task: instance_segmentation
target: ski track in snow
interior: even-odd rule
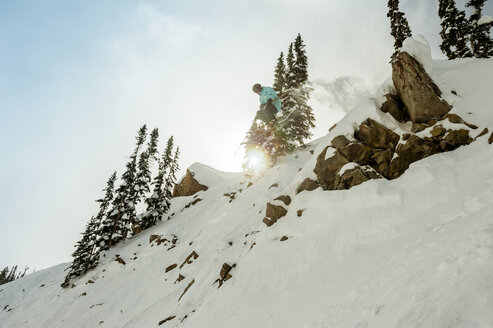
[[[20,327],[52,328],[61,327],[158,327],[158,322],[173,316],[160,327],[217,328],[288,327],[299,328],[346,327],[364,328],[379,327],[493,327],[493,146],[487,143],[488,134],[470,145],[452,152],[435,155],[413,164],[403,176],[393,181],[373,180],[346,191],[314,191],[295,194],[296,187],[307,177],[314,178],[313,170],[317,156],[335,135],[344,134],[351,138],[354,127],[369,116],[399,132],[410,127],[398,124],[376,108],[374,100],[360,104],[343,118],[332,132],[280,160],[276,166],[249,180],[240,173],[224,173],[200,164],[191,167],[198,180],[210,188],[194,196],[175,198],[167,215],[175,215],[107,252],[98,267],[74,282],[75,288],[61,289],[67,264],[61,264],[0,286],[0,327]],[[456,113],[470,123],[493,130],[492,92],[493,60],[462,59],[451,61],[434,61],[432,75]],[[290,195],[293,199],[287,215],[269,228],[262,224],[266,203],[281,195]],[[217,280],[223,263],[236,264],[231,278],[218,288]],[[170,240],[177,235],[177,245],[149,243],[150,234],[161,235]],[[199,257],[179,267],[194,250]],[[117,253],[127,265],[113,261]],[[203,200],[188,208],[184,207],[197,198]],[[223,194],[237,192],[232,201]],[[173,264],[178,266],[165,274],[165,269]],[[185,278],[177,283],[179,274]],[[299,218],[297,210],[304,210]]]

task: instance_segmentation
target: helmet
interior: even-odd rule
[[[253,92],[257,93],[261,91],[262,89],[262,88],[261,84],[257,83],[255,84],[254,84],[252,88]]]

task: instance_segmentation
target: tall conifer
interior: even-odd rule
[[[442,21],[441,23],[442,29],[440,34],[442,41],[440,48],[445,55],[450,59],[471,57],[472,53],[468,45],[468,36],[470,32],[470,26],[465,17],[465,12],[461,11],[456,8],[455,0],[439,0],[438,14]]]
[[[486,20],[482,20],[482,10],[486,0],[469,0],[466,6],[472,8],[471,14],[469,18],[469,22],[471,27],[471,31],[470,38],[471,47],[474,57],[479,58],[488,58],[493,56],[493,41],[490,35],[490,31],[492,26],[493,26],[493,22]]]
[[[405,39],[412,36],[412,33],[407,20],[403,12],[399,11],[399,0],[388,0],[388,11],[387,15],[390,19],[391,34],[394,39],[394,47],[395,51],[391,57],[392,60],[396,58],[398,50],[401,48]]]

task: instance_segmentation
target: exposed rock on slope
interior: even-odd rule
[[[448,103],[440,98],[441,92],[419,61],[407,53],[400,52],[396,61],[392,64],[393,72],[393,82],[398,95],[386,94],[386,100],[381,107],[381,111],[389,114],[400,123],[404,123],[410,119],[413,123],[412,128],[401,135],[370,118],[361,123],[353,135],[354,141],[349,140],[345,135],[340,135],[332,139],[331,145],[326,147],[318,156],[314,171],[317,176],[317,183],[327,190],[348,189],[371,179],[381,178],[394,179],[402,175],[409,167],[411,163],[440,152],[451,151],[463,145],[470,144],[473,140],[470,135],[470,129],[476,129],[477,126],[467,123],[459,115],[448,113],[451,109]]]
[[[186,175],[175,187],[173,191],[173,197],[190,196],[200,191],[204,191],[208,189],[208,187],[199,183],[194,177],[194,175],[191,171],[187,169]]]
[[[440,98],[442,94],[440,90],[425,70],[422,64],[412,56],[405,52],[399,52],[398,56],[396,61],[392,63],[392,78],[398,94],[403,103],[407,109],[409,116],[414,123],[419,122],[426,122],[432,119],[440,118],[450,110],[450,105],[445,101]]]

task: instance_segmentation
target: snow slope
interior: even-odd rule
[[[191,169],[199,181],[210,188],[193,196],[173,199],[170,219],[128,240],[106,254],[100,266],[75,282],[75,288],[61,289],[66,263],[30,275],[0,287],[0,327],[160,327],[221,328],[281,327],[288,328],[357,327],[493,327],[493,145],[487,144],[488,134],[470,145],[452,152],[435,155],[413,164],[403,176],[395,180],[373,180],[346,191],[316,191],[294,194],[298,184],[307,177],[312,177],[317,154],[338,134],[351,132],[355,125],[368,117],[376,118],[395,129],[407,130],[411,126],[392,123],[388,115],[377,111],[384,91],[393,88],[387,82],[375,99],[363,102],[343,118],[332,132],[282,159],[262,175],[249,179],[240,173],[225,173],[197,163]],[[456,113],[470,123],[493,130],[493,112],[491,88],[493,84],[493,60],[464,59],[453,61],[434,61],[431,75]],[[269,228],[262,223],[266,203],[281,195],[290,195],[293,199],[287,215]],[[217,281],[223,263],[236,264],[231,273],[232,277],[219,288]],[[168,239],[163,244],[148,241],[152,234]],[[198,257],[185,261],[193,251]],[[126,264],[113,260],[117,254]],[[172,264],[178,265],[168,272],[164,271]],[[180,274],[185,278],[177,283]]]

